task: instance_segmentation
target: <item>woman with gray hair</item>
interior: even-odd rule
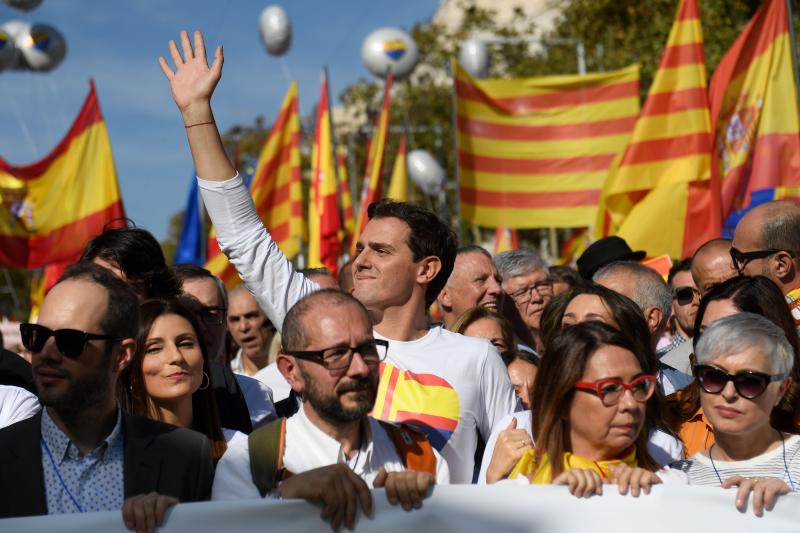
[[[740,313],[717,320],[706,329],[696,347],[697,364],[694,373],[701,392],[701,404],[704,412],[715,430],[716,442],[708,448],[683,461],[672,464],[669,471],[656,474],[639,469],[630,469],[620,477],[620,490],[624,493],[629,488],[638,493],[639,488],[649,488],[650,483],[673,480],[695,485],[708,485],[726,488],[737,487],[736,507],[744,511],[751,493],[753,510],[760,517],[765,509],[771,509],[778,495],[800,490],[800,436],[784,434],[770,425],[770,414],[792,383],[790,375],[794,362],[794,352],[782,329],[764,317],[750,313]]]

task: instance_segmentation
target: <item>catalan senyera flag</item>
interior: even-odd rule
[[[353,254],[361,232],[368,221],[367,211],[370,204],[379,200],[382,194],[381,176],[383,167],[384,155],[390,120],[390,94],[392,82],[392,73],[390,69],[386,77],[381,111],[377,119],[368,153],[366,170],[359,209],[351,243],[351,255]]]
[[[571,235],[563,244],[561,248],[561,257],[553,263],[560,265],[571,265],[588,247],[591,243],[589,228],[580,228],[573,231]]]
[[[287,257],[293,258],[299,251],[304,228],[300,166],[299,138],[300,126],[298,109],[297,86],[294,81],[288,90],[276,119],[262,149],[250,187],[250,192],[259,215],[275,241]],[[208,246],[208,261],[204,267],[223,280],[229,289],[241,281],[235,270],[218,247],[215,239]]]
[[[594,221],[601,188],[613,159],[627,144],[639,111],[639,66],[635,65],[617,71],[579,75],[501,80],[475,80],[453,60],[457,115],[458,165],[462,219],[480,226],[522,228],[590,226]]]
[[[408,180],[406,158],[406,136],[403,135],[398,146],[397,155],[394,162],[393,169],[388,190],[385,197],[398,201],[408,202]]]
[[[505,227],[499,227],[495,229],[495,238],[493,252],[493,256],[504,252],[518,249],[520,245],[519,235],[517,230]]]
[[[81,109],[68,132],[51,153],[38,162],[24,166],[12,166],[0,157],[0,265],[13,268],[38,268],[57,262],[77,260],[88,240],[100,233],[114,220],[125,216],[114,166],[109,139],[93,82],[90,82],[90,89]]]
[[[689,257],[699,245],[718,234],[718,225],[713,224],[709,184],[710,170],[711,128],[706,91],[706,73],[702,33],[697,0],[681,0],[661,61],[629,145],[614,164],[604,187],[595,229],[595,236],[619,235],[634,249],[645,249],[649,257],[664,255],[675,257]]]
[[[316,122],[314,143],[312,151],[312,167],[308,216],[309,239],[308,244],[308,264],[310,268],[326,267],[336,278],[338,270],[338,262],[341,245],[339,235],[341,224],[337,196],[339,185],[336,179],[336,171],[334,157],[328,99],[328,77],[323,73]]]
[[[337,160],[339,195],[343,229],[342,242],[347,243],[349,249],[349,243],[352,237],[355,225],[354,213],[344,153],[342,146],[337,144],[336,154]]]
[[[800,186],[800,124],[790,42],[789,23],[785,0],[766,0],[750,21],[719,64],[711,81],[710,93],[712,122],[714,129],[712,180],[721,200],[720,210],[725,229],[732,232],[738,219],[749,209],[760,196],[774,194],[770,189]]]

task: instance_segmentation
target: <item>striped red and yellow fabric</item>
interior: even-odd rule
[[[778,187],[795,187],[800,185],[800,123],[790,43],[789,22],[785,0],[767,0],[759,9],[717,67],[711,82],[711,112],[714,133],[713,183],[721,198],[720,211],[726,230],[733,231],[736,222],[753,204],[753,199],[762,191]]]
[[[326,75],[323,71],[320,96],[317,113],[314,142],[312,150],[312,166],[308,218],[309,237],[308,242],[308,266],[311,268],[326,267],[336,278],[338,273],[338,262],[341,245],[340,237],[341,223],[337,195],[339,186],[336,176],[328,98],[328,83]]]
[[[706,74],[702,34],[697,0],[681,0],[660,64],[629,145],[614,165],[604,186],[595,232],[596,236],[619,235],[634,249],[645,249],[649,257],[664,255],[681,258],[691,255],[698,245],[714,235],[715,230],[710,222],[711,217],[708,181],[710,174],[711,129],[706,92]]]
[[[351,241],[355,225],[355,219],[348,177],[348,173],[343,149],[341,145],[337,145],[337,162],[340,204],[343,228],[341,237],[343,243],[346,243],[346,248],[349,249],[349,244]]]
[[[389,186],[385,197],[398,201],[408,202],[408,181],[406,157],[406,136],[403,135],[399,144],[396,157],[394,163]]]
[[[300,126],[298,110],[297,85],[294,81],[288,90],[276,119],[262,149],[250,187],[250,192],[259,215],[275,241],[286,255],[291,259],[299,252],[304,228],[300,166],[299,138]],[[206,268],[223,280],[229,289],[241,282],[238,275],[213,239],[214,245],[209,247]]]
[[[13,166],[0,157],[0,265],[13,268],[39,268],[55,262],[76,260],[88,241],[101,232],[111,221],[125,216],[114,166],[110,143],[93,82],[90,82],[90,89],[81,109],[67,134],[51,153],[38,162],[24,166]]]
[[[504,252],[518,249],[521,246],[518,231],[507,227],[497,227],[495,230],[495,234],[494,245],[492,254],[496,255]]]
[[[359,209],[350,249],[351,255],[355,253],[355,248],[361,232],[368,221],[367,211],[370,204],[379,200],[382,194],[382,186],[381,179],[383,167],[384,155],[390,120],[390,96],[392,81],[392,73],[389,69],[385,83],[383,101],[381,111],[378,117],[369,149],[368,154],[366,170]]]
[[[601,188],[613,159],[627,144],[639,110],[639,67],[635,65],[618,71],[582,75],[500,80],[475,80],[454,61],[453,66],[456,100],[458,140],[458,165],[462,219],[480,226],[522,228],[587,226],[593,223]]]

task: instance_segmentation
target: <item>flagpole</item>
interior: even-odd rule
[[[455,212],[457,223],[457,234],[459,243],[463,242],[463,228],[461,212],[460,187],[459,164],[458,141],[457,112],[456,83],[456,72],[453,67],[455,59],[452,59],[450,65],[452,80],[451,104],[453,139],[454,168],[455,188]]]
[[[800,105],[800,74],[798,71],[798,59],[797,46],[793,21],[793,16],[791,4],[791,0],[786,0],[788,27],[790,35],[790,43],[796,91],[796,95],[798,100],[798,105]]]
[[[333,107],[331,97],[330,79],[327,64],[323,68],[324,75],[327,83],[326,84],[328,107],[328,124],[331,137],[332,160],[333,162],[334,176],[336,184],[336,201],[342,235],[346,235],[344,214],[342,206],[340,191],[341,184],[340,180],[339,171],[337,143],[333,125],[332,116]],[[345,250],[344,253],[349,255],[349,250]]]

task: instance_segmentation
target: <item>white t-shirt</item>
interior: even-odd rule
[[[41,407],[36,396],[24,389],[19,387],[7,385],[0,385],[0,429],[26,419],[38,413]]]
[[[648,451],[653,459],[662,467],[683,458],[683,446],[680,440],[660,430],[652,430],[648,442]],[[491,435],[487,442],[477,484],[486,484],[486,475],[499,435],[511,422],[512,418],[517,420],[516,429],[525,429],[530,436],[532,421],[532,413],[529,409],[509,415],[502,419]]]
[[[486,440],[502,417],[514,411],[516,404],[514,392],[501,358],[488,341],[463,336],[433,326],[422,339],[406,342],[389,339],[390,344],[387,359],[381,367],[381,383],[373,414],[376,418],[412,423],[424,431],[448,462],[452,483],[471,483],[478,430]],[[287,312],[300,298],[319,289],[318,285],[308,280],[296,271],[265,229],[240,176],[221,182],[198,180],[204,202],[215,227],[220,247],[235,267],[273,324],[280,329]]]
[[[265,384],[257,379],[240,374],[234,374],[237,381],[243,394],[250,416],[252,427],[257,428],[277,418],[273,401],[273,394],[271,389]]]
[[[375,419],[367,416],[368,424],[361,447],[354,458],[348,460],[342,451],[340,443],[313,424],[306,416],[303,408],[297,414],[287,419],[283,459],[283,467],[293,474],[298,474],[314,469],[338,463],[345,463],[372,488],[373,481],[382,467],[388,472],[397,472],[405,469],[392,440]],[[212,492],[212,500],[259,499],[261,495],[252,480],[249,456],[249,441],[246,437],[229,441],[227,450],[217,465]],[[436,483],[441,485],[450,483],[447,464],[436,450]]]

